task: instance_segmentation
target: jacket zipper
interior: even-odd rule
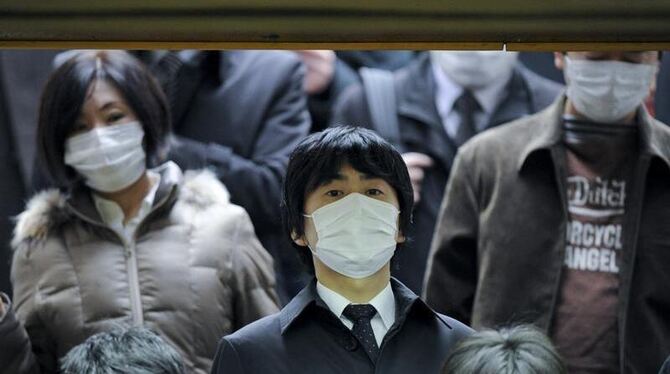
[[[134,326],[142,326],[144,322],[143,317],[143,310],[141,300],[141,296],[137,261],[135,240],[134,239],[127,243],[124,242],[125,252],[126,266],[128,273],[128,277],[132,322]]]
[[[137,226],[133,235],[132,239],[129,243],[115,231],[105,225],[95,221],[82,214],[75,209],[71,208],[72,212],[81,219],[91,224],[105,229],[111,231],[124,246],[124,254],[126,262],[126,269],[128,273],[129,291],[132,322],[134,326],[142,326],[144,323],[143,314],[143,310],[141,302],[141,297],[136,250],[136,244],[137,236],[149,217],[154,215],[158,211],[168,202],[175,191],[171,191],[162,199],[152,209]]]

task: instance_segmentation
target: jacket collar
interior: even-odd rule
[[[319,297],[316,288],[316,279],[314,279],[302,290],[280,311],[279,316],[280,326],[282,335],[303,315],[308,313],[310,308],[319,307],[328,310],[328,308],[324,301]],[[433,315],[437,314],[421,300],[417,295],[395,278],[391,278],[391,285],[396,301],[396,325],[403,322],[412,310]]]
[[[514,68],[511,75],[504,88],[504,98],[498,102],[487,124],[487,128],[495,126],[512,121],[525,114],[534,113],[538,110],[529,89],[527,79],[525,75],[525,68],[518,62]]]
[[[521,171],[527,163],[530,158],[544,150],[548,150],[552,147],[558,145],[562,140],[562,117],[566,101],[566,97],[564,93],[549,107],[544,111],[539,114],[537,119],[538,125],[533,127],[529,136],[529,140],[523,149],[517,162],[517,171]],[[670,169],[670,131],[664,125],[652,118],[643,105],[638,110],[638,124],[640,131],[640,138],[641,152],[658,158],[665,162],[666,166]]]
[[[152,170],[160,175],[160,183],[155,196],[151,212],[175,200],[178,194],[177,190],[183,178],[182,172],[177,165],[172,162],[167,162]],[[99,226],[106,226],[95,206],[90,189],[82,185],[78,185],[72,192],[66,202],[66,205],[71,212],[78,217],[87,222]]]
[[[526,164],[529,158],[530,158],[542,150],[547,150],[551,147],[558,144],[561,140],[562,132],[560,126],[566,97],[562,95],[549,107],[538,115],[539,126],[532,126],[532,131],[529,136],[529,140],[522,149],[520,156],[517,162],[517,170],[520,172]]]
[[[415,119],[420,123],[424,123],[441,128],[441,120],[435,104],[435,96],[436,86],[434,78],[432,74],[430,58],[428,53],[422,53],[416,60],[401,71],[397,72],[400,74],[407,74],[402,78],[403,86],[396,90],[397,94],[398,110],[399,115]]]

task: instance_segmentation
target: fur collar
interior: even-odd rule
[[[56,229],[75,218],[74,214],[68,203],[69,195],[57,189],[50,189],[38,193],[29,200],[25,210],[15,218],[16,224],[11,245],[15,250],[24,245],[32,246],[43,241]],[[228,191],[210,170],[186,171],[182,180],[177,199],[178,205],[195,211],[203,211],[214,208],[219,209],[228,204],[230,199]],[[168,183],[180,183],[176,181],[164,181]]]

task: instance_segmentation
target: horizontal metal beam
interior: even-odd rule
[[[23,48],[196,48],[209,49],[236,48],[426,49],[500,49],[504,44],[509,49],[544,50],[581,45],[586,49],[633,48],[641,42],[650,47],[667,49],[670,43],[670,0],[565,0],[559,1],[519,0],[497,1],[485,0],[395,1],[369,0],[365,1],[245,0],[136,1],[120,0],[112,2],[50,0],[42,2],[1,0],[0,5],[0,47]]]

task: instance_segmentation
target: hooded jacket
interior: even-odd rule
[[[271,258],[257,240],[249,217],[241,207],[231,204],[226,188],[209,172],[186,172],[184,176],[175,164],[168,163],[154,170],[162,176],[151,211],[138,226],[133,240],[126,243],[102,222],[92,200],[90,190],[81,188],[68,195],[56,190],[48,190],[35,196],[18,218],[13,241],[14,254],[11,275],[14,288],[14,306],[5,298],[7,312],[0,320],[0,367],[7,373],[56,373],[59,358],[91,335],[122,325],[142,325],[159,333],[180,352],[188,372],[208,373],[220,337],[278,309]]]

